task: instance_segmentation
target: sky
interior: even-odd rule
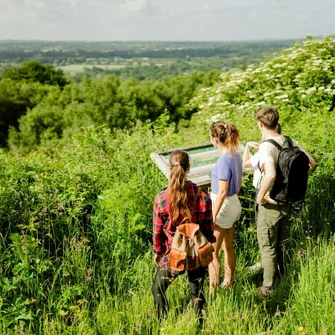
[[[192,41],[216,41],[293,39],[302,38],[307,35],[320,36],[335,34],[335,21],[333,17],[335,12],[335,0],[329,0],[168,0],[0,0],[0,39],[73,40],[102,41],[107,40],[117,41],[121,40]]]

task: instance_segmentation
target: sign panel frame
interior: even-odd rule
[[[191,167],[190,171],[188,175],[190,180],[200,186],[209,186],[211,183],[211,173],[214,167],[217,160],[220,156],[219,150],[214,147],[211,142],[205,142],[205,143],[175,148],[163,151],[156,152],[152,152],[150,156],[162,173],[168,178],[169,174],[169,164],[168,160],[171,153],[176,150],[181,150],[185,151],[189,154],[190,158]],[[244,146],[241,143],[238,148],[238,152],[242,155],[244,150]],[[253,171],[253,169],[244,169],[245,172]]]

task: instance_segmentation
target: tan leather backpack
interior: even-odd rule
[[[172,270],[179,271],[188,270],[186,271],[194,270],[200,267],[206,267],[212,262],[214,249],[212,245],[202,233],[198,224],[194,223],[183,223],[184,221],[177,227],[173,240],[169,257],[169,266]]]

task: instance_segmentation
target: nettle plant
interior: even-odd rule
[[[240,117],[253,115],[257,109],[264,105],[274,105],[280,110],[285,110],[289,112],[313,110],[322,111],[332,111],[335,107],[335,37],[325,37],[320,40],[315,40],[311,37],[306,37],[305,41],[296,43],[291,48],[285,49],[262,62],[258,65],[249,65],[245,71],[226,72],[222,74],[218,83],[212,87],[202,89],[198,95],[191,101],[190,105],[199,108],[200,112],[198,117],[210,122],[220,119],[228,119],[234,116]]]

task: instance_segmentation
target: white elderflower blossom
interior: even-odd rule
[[[219,112],[218,114],[213,115],[210,119],[212,122],[215,122],[220,120],[222,116]]]
[[[261,106],[267,103],[264,101],[262,101],[257,103],[256,102],[255,106]]]
[[[281,100],[279,99],[284,99],[288,98],[288,95],[286,94],[282,94],[284,95],[276,96],[275,99]]]
[[[307,94],[310,94],[315,91],[316,91],[316,87],[312,87],[308,89],[304,92]]]
[[[320,91],[325,90],[325,87],[323,86],[321,86],[317,89]]]

